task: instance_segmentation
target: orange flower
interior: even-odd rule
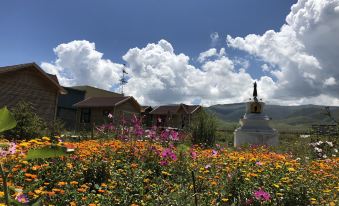
[[[86,192],[86,189],[82,188],[78,188],[77,191],[80,192]]]
[[[138,167],[138,164],[134,163],[132,163],[131,165],[131,169],[132,168],[134,169]]]
[[[79,183],[76,181],[71,181],[70,184],[73,185],[77,185]]]
[[[64,186],[68,183],[64,182],[60,182],[59,181],[58,186]]]

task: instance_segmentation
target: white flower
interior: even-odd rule
[[[331,147],[333,147],[333,143],[328,141],[325,142]]]
[[[323,150],[317,147],[315,147],[314,150],[319,153],[323,152],[321,151]]]
[[[334,152],[337,153],[339,151],[336,149],[334,149]]]
[[[319,141],[315,143],[317,144],[315,145],[320,145],[324,142],[321,141]]]
[[[327,158],[327,155],[325,154],[324,153],[323,158]]]

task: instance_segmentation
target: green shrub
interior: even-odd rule
[[[6,131],[4,135],[6,138],[23,139],[28,139],[35,138],[41,136],[42,132],[44,128],[44,124],[41,118],[34,112],[35,110],[31,103],[24,102],[22,101],[17,104],[11,111],[17,123],[16,127],[10,130]]]
[[[217,133],[216,132],[217,126],[217,122],[216,117],[212,114],[209,113],[204,110],[202,110],[193,120],[192,124],[191,125],[192,139],[192,143],[195,144],[204,144],[207,146],[213,146],[215,142]]]

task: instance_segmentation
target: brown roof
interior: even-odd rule
[[[91,97],[84,100],[73,105],[75,107],[83,108],[94,107],[114,107],[119,105],[129,100],[132,100],[139,108],[140,106],[136,100],[133,97],[129,96],[123,96],[121,97]]]
[[[187,112],[191,114],[198,110],[201,106],[199,105],[184,105],[187,111]]]
[[[180,110],[178,109],[183,108],[186,112],[186,108],[184,108],[182,104],[177,104],[173,105],[164,105],[156,107],[155,109],[150,112],[150,114],[168,115],[166,114],[170,113],[171,114],[175,114]]]
[[[195,111],[201,107],[200,105],[194,105],[178,104],[174,104],[172,105],[164,105],[156,107],[155,109],[150,112],[150,114],[167,115],[168,113],[172,114],[176,114],[179,110],[181,108],[183,108],[186,113],[191,114],[195,112]]]
[[[33,62],[33,63],[20,64],[16,65],[1,67],[0,68],[0,74],[16,71],[23,69],[29,68],[33,68],[41,74],[44,78],[55,86],[61,94],[66,94],[67,92],[59,83],[57,78],[55,75],[49,74],[42,70],[37,64]]]

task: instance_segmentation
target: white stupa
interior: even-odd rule
[[[245,115],[240,120],[241,127],[237,128],[234,132],[234,146],[237,147],[245,144],[254,145],[267,145],[274,146],[278,145],[279,141],[278,136],[278,132],[274,129],[269,126],[270,118],[262,112],[265,104],[264,102],[259,102],[257,98],[257,85],[255,81],[254,86],[253,97],[253,101],[247,102]]]

